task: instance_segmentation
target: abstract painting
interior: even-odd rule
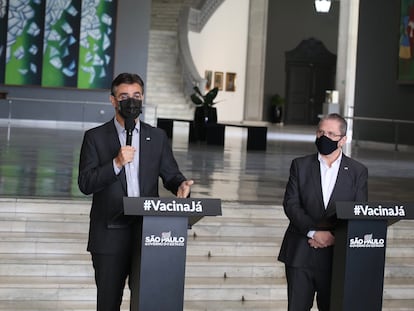
[[[90,89],[109,88],[113,75],[113,64],[115,39],[116,11],[117,5],[116,0],[8,0],[0,0],[0,84],[51,87],[68,87],[84,89]]]

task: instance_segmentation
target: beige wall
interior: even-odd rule
[[[225,0],[205,26],[201,33],[189,32],[189,43],[194,62],[201,76],[204,77],[205,70],[212,70],[214,79],[214,72],[223,72],[223,91],[219,92],[216,105],[218,112],[218,117],[219,121],[243,121],[246,64],[249,0]],[[229,92],[225,91],[226,72],[236,73],[235,92]]]

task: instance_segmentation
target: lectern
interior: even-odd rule
[[[186,252],[187,240],[187,229],[204,216],[214,216],[221,215],[221,203],[220,199],[168,198],[124,197],[124,214],[132,216],[142,216],[142,225],[140,229],[142,236],[141,243],[135,250],[132,262],[131,310],[138,311],[160,310],[165,311],[183,311]]]
[[[387,227],[401,219],[414,219],[414,203],[372,202],[336,202],[336,209],[338,224],[335,230],[335,241],[332,276],[331,309],[338,311],[357,311],[382,310],[382,303]]]

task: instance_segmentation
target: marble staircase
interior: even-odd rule
[[[86,251],[89,205],[89,200],[58,200],[1,198],[0,206],[0,310],[94,310],[96,294],[90,257]],[[185,295],[185,311],[216,311],[244,310],[255,311],[286,310],[286,287],[283,265],[277,262],[276,258],[287,221],[280,206],[249,204],[233,202],[223,202],[223,216],[204,218],[188,232],[188,240]],[[414,240],[412,236],[412,224],[408,221],[400,221],[389,228],[384,291],[384,310],[414,310]],[[128,310],[129,289],[125,289],[123,310]]]
[[[184,98],[181,71],[177,62],[177,31],[150,30],[149,54],[146,89],[146,103],[152,106],[156,106],[156,112],[158,117],[183,119],[193,119],[194,108],[188,98]]]
[[[182,70],[178,61],[178,54],[177,21],[180,10],[185,5],[191,4],[192,0],[152,0],[151,26],[149,36],[148,61],[145,103],[152,107],[156,106],[156,115],[159,117],[185,119],[193,119],[194,108],[188,98],[183,95]],[[147,119],[154,119],[152,115]]]

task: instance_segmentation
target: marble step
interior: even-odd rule
[[[89,218],[84,215],[69,215],[63,216],[59,214],[19,213],[0,213],[0,232],[45,232],[68,233],[74,232],[87,233],[89,225]],[[287,221],[284,219],[256,219],[234,218],[229,217],[214,219],[216,217],[209,217],[202,220],[198,223],[189,231],[189,235],[204,236],[267,236],[282,237],[287,226]]]
[[[33,202],[21,200],[2,200],[0,202],[1,223],[0,230],[7,233],[5,238],[0,231],[0,248],[10,248],[6,245],[17,243],[21,246],[18,251],[33,251],[36,245],[36,253],[41,253],[45,243],[49,248],[57,244],[56,252],[65,253],[69,248],[73,251],[83,252],[88,228],[88,218],[89,202],[57,201],[41,201]],[[259,242],[259,244],[266,242],[264,246],[272,252],[259,255],[273,256],[287,225],[287,221],[280,207],[248,206],[236,207],[229,203],[223,203],[223,217],[208,217],[203,219],[189,231],[189,236],[196,237],[197,243],[193,243],[190,237],[189,246],[193,244],[194,255],[207,255],[222,256],[223,244],[233,254],[238,247],[238,254],[252,255],[248,252],[244,253],[242,247],[236,246],[244,241],[250,250],[251,243]],[[411,238],[412,222],[408,221],[400,221],[389,228],[387,253],[388,257],[413,257],[413,242]],[[208,241],[202,242],[204,237],[220,237],[219,241],[213,248],[208,245]],[[53,235],[50,241],[47,233],[59,232],[59,236]],[[25,242],[26,236],[23,232],[31,232],[27,236],[31,239]],[[62,245],[58,237],[70,243]],[[243,241],[239,241],[243,236],[247,237]],[[25,243],[31,245],[25,248]],[[80,232],[84,235],[77,236]],[[269,235],[275,239],[269,239]],[[15,232],[15,235],[8,233]]]
[[[57,236],[53,233],[28,233],[12,232],[10,233],[0,232],[0,253],[25,253],[42,254],[46,253],[69,254],[75,253],[81,254],[85,251],[87,238],[86,234],[78,233],[67,233]],[[247,237],[237,238],[239,237],[196,237],[197,241],[191,240],[188,241],[187,255],[192,256],[274,256],[278,253],[279,245],[272,237],[265,238]]]
[[[189,5],[193,2],[190,0],[167,0],[157,1],[155,0],[151,2],[151,29],[165,29],[169,30],[177,28],[177,19],[179,14],[181,10],[184,5]]]
[[[215,301],[208,300],[204,301],[184,301],[184,311],[286,311],[287,305],[286,301],[229,301]],[[17,311],[57,311],[55,310],[91,311],[96,310],[96,305],[94,301],[61,301],[2,301],[0,305],[0,311],[8,311],[12,310]],[[414,300],[389,300],[385,299],[383,303],[382,311],[413,311]],[[121,307],[122,311],[129,311],[129,301],[124,301]],[[313,311],[317,311],[316,306],[310,310]]]
[[[184,300],[189,301],[207,300],[238,301],[244,300],[251,301],[284,301],[286,298],[286,286],[285,279],[281,278],[191,278],[187,277],[185,281],[185,287]],[[0,278],[0,302],[4,300],[65,300],[83,301],[96,299],[96,289],[93,279],[89,277],[75,277],[71,276],[61,277],[26,277],[13,276]],[[414,285],[411,279],[385,278],[384,283],[384,291],[383,295],[384,299],[413,300]],[[125,289],[125,297],[128,297],[128,289]]]
[[[15,232],[56,232],[60,233],[65,232],[87,232],[89,219],[85,206],[72,212],[74,214],[68,214],[67,210],[63,208],[57,208],[53,211],[46,206],[42,205],[38,206],[29,204],[20,204],[17,206],[2,204],[0,202],[0,231]],[[246,212],[241,208],[237,209],[223,206],[223,216],[215,217],[206,217],[196,224],[189,233],[191,235],[195,234],[199,236],[205,235],[228,236],[282,236],[287,225],[287,220],[282,214],[270,212],[268,208],[259,207],[255,208],[252,214],[252,207]]]
[[[277,238],[282,238],[288,225],[288,220],[283,216],[275,215],[267,217],[263,214],[263,218],[256,217],[254,218],[247,215],[237,214],[237,211],[226,212],[226,214],[221,217],[208,217],[198,224],[195,225],[191,231],[198,236],[204,235],[213,236],[211,235],[226,236],[273,236]],[[403,220],[388,227],[387,234],[387,239],[390,240],[396,239],[401,240],[412,240],[412,231],[414,228],[414,221],[407,220]]]
[[[185,301],[184,311],[257,311],[287,311],[287,301],[216,301]],[[413,311],[414,300],[390,300],[384,299],[383,304],[382,311]],[[312,311],[317,311],[316,302],[311,310]]]
[[[0,267],[0,276],[40,276],[44,277],[53,276],[86,276],[93,277],[93,271],[89,253],[77,255],[42,254],[40,255],[16,254],[0,254],[1,263]],[[284,277],[284,266],[274,257],[213,257],[187,256],[186,276],[191,277]]]
[[[32,214],[46,215],[55,214],[59,220],[65,220],[67,216],[63,217],[61,215],[77,215],[76,221],[80,221],[87,222],[89,218],[89,213],[91,204],[90,200],[54,200],[40,199],[32,200],[28,199],[0,198],[0,213],[9,213],[17,216],[22,213],[26,213],[32,216]],[[245,219],[278,219],[285,220],[287,225],[287,219],[281,205],[255,204],[241,204],[236,202],[222,201],[222,216],[204,218],[203,221],[210,222],[220,222],[220,218],[227,222],[227,217]],[[405,229],[404,237],[412,238],[408,231],[414,229],[414,222],[410,220],[402,220],[388,227],[388,237],[394,237],[394,233]]]
[[[0,258],[2,263],[0,267],[0,276],[20,275],[23,276],[63,276],[67,275],[76,276],[92,276],[93,272],[91,268],[89,254],[85,252],[82,254],[59,254],[56,252],[50,252],[46,254],[42,253],[29,254],[23,253],[18,253],[0,254]],[[263,257],[255,256],[241,256],[237,254],[230,256],[227,252],[225,256],[216,256],[208,257],[207,255],[201,256],[188,255],[187,262],[187,275],[190,277],[257,277],[284,277],[284,269],[282,264],[276,260],[276,256]],[[414,257],[386,257],[385,276],[387,277],[414,278]]]
[[[287,219],[281,218],[248,218],[244,215],[237,215],[238,218],[226,216],[218,217],[207,217],[203,219],[189,231],[189,235],[193,235],[202,236],[206,235],[210,236],[214,235],[219,236],[267,236],[282,237],[288,224]],[[80,214],[67,214],[65,215],[53,213],[22,213],[0,212],[0,231],[15,232],[57,232],[61,233],[66,232],[87,232],[89,224],[89,216]],[[389,227],[387,235],[389,239],[410,239],[413,226],[412,221],[401,221]],[[237,212],[225,212],[229,215],[233,215]]]
[[[42,276],[46,277],[51,276],[63,276],[67,275],[76,276],[88,276],[93,277],[93,272],[89,254],[88,253],[76,255],[42,254],[37,255],[19,254],[0,254],[1,263],[0,268],[0,276]],[[220,257],[194,256],[187,256],[186,275],[190,277],[261,277],[280,278],[284,277],[284,268],[283,264],[277,261],[276,257],[238,257],[224,256]],[[387,258],[384,271],[385,277],[410,278],[414,278],[414,258]]]
[[[211,222],[207,221],[194,226],[188,233],[189,239],[199,239],[212,236],[225,238],[226,237],[240,238],[247,237],[254,237],[258,240],[265,239],[270,236],[276,241],[280,242],[285,231],[286,222],[281,220],[252,220],[244,221],[240,219],[227,218],[224,224],[220,222]],[[0,223],[0,241],[6,241],[2,237],[2,233],[16,233],[15,237],[19,237],[18,233],[24,234],[25,233],[39,233],[38,235],[32,234],[31,237],[35,237],[42,238],[41,233],[57,233],[59,234],[77,232],[76,234],[81,234],[86,235],[88,230],[88,223],[84,221],[82,217],[77,221],[74,219],[60,221],[51,215],[38,220],[36,219],[38,215],[19,217],[13,221],[9,214],[2,213]],[[411,237],[412,227],[408,222],[394,225],[393,233],[388,235],[387,256],[411,256],[412,252],[409,248],[413,246],[414,241]],[[23,219],[30,216],[30,220]],[[62,238],[67,238],[67,236],[62,235]],[[404,243],[408,247],[405,250]],[[6,234],[11,238],[13,235]],[[45,234],[44,238],[49,237]],[[79,237],[83,240],[83,236]]]
[[[0,254],[0,259],[2,263],[0,266],[0,277],[7,276],[16,276],[63,277],[68,275],[82,277],[89,276],[92,280],[93,274],[89,254],[85,252],[82,254],[59,254],[55,252],[51,252],[47,254],[35,254],[17,253]],[[276,256],[265,257],[253,256],[243,256],[226,254],[225,256],[187,256],[186,276],[201,278],[220,277],[255,278],[259,277],[264,278],[284,278],[284,268],[282,264],[276,260]],[[389,278],[414,279],[414,257],[387,257],[385,267],[385,277]]]
[[[188,245],[187,254],[190,256],[277,256],[280,247],[281,239],[273,236],[198,236],[194,237],[190,236],[188,240]],[[85,251],[87,238],[87,233],[61,233],[57,235],[53,232],[0,232],[0,253],[30,253],[39,254],[46,253],[69,254],[73,253],[81,254]],[[386,252],[386,257],[409,257],[414,258],[414,238],[409,239],[393,239],[388,241]]]
[[[90,209],[91,203],[90,199],[80,200],[70,200],[46,199],[42,199],[38,198],[34,199],[10,198],[0,198],[0,212],[28,213],[38,213],[42,214],[55,213],[64,215],[67,214],[75,214],[88,215]]]
[[[35,301],[41,305],[43,300],[41,292],[49,292],[52,296],[50,304],[56,306],[60,301],[65,302],[75,297],[83,297],[79,291],[89,297],[87,302],[94,301],[93,273],[89,255],[85,250],[86,246],[89,208],[90,202],[84,201],[29,201],[0,199],[0,219],[2,220],[0,232],[0,284],[0,306],[3,302],[11,303],[10,299],[16,300],[37,297]],[[247,204],[223,202],[223,217],[205,217],[188,232],[188,239],[186,278],[186,303],[202,301],[229,301],[229,308],[238,301],[261,301],[280,303],[285,306],[286,286],[284,278],[284,266],[276,260],[282,235],[287,225],[287,220],[280,206]],[[387,254],[385,273],[384,299],[389,302],[390,310],[400,310],[398,301],[407,301],[414,298],[413,283],[414,267],[414,241],[410,236],[411,223],[402,221],[389,228]],[[74,230],[70,230],[72,224],[76,224]],[[44,306],[43,310],[54,309]],[[13,292],[21,297],[11,296]]]
[[[46,200],[38,199],[34,200],[26,199],[0,198],[0,213],[23,213],[70,215],[84,215],[88,219],[91,203],[89,200]],[[277,218],[286,219],[282,206],[278,205],[254,204],[242,204],[226,201],[222,201],[222,212],[223,216],[218,216],[219,218],[228,217],[232,217],[254,219],[260,219]],[[209,219],[208,217],[204,219]]]

